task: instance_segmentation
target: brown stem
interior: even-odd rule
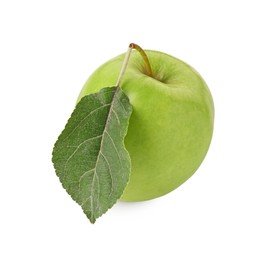
[[[125,56],[123,64],[117,81],[116,86],[119,87],[120,87],[121,82],[125,72],[130,56],[132,50],[135,49],[140,53],[145,63],[146,67],[146,69],[148,76],[153,77],[153,74],[149,60],[145,52],[139,45],[132,43],[129,46]]]
[[[149,60],[144,50],[138,45],[134,43],[130,43],[129,48],[134,49],[136,49],[141,55],[145,63],[148,76],[153,77],[153,74]]]

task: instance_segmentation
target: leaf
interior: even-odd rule
[[[129,177],[131,165],[129,155],[124,145],[124,139],[126,135],[130,116],[131,116],[132,108],[127,97],[119,87],[107,87],[95,94],[91,94],[83,97],[77,105],[68,122],[58,139],[54,147],[52,160],[57,174],[63,186],[71,196],[82,208],[84,212],[92,223],[116,203],[121,196],[127,184]]]

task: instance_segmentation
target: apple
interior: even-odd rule
[[[186,63],[172,56],[158,51],[148,50],[143,51],[146,55],[151,65],[152,73],[148,73],[148,65],[138,51],[132,52],[120,86],[127,95],[133,108],[125,141],[125,146],[130,155],[132,167],[129,181],[120,200],[125,201],[142,201],[156,198],[170,192],[186,181],[198,168],[202,162],[208,150],[212,138],[214,118],[214,108],[212,96],[205,82],[196,70]],[[78,100],[86,95],[97,92],[101,89],[108,86],[115,86],[126,54],[122,54],[105,63],[94,72],[86,82],[81,91]]]

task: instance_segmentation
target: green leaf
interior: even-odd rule
[[[129,177],[131,165],[129,155],[124,145],[124,139],[126,135],[130,116],[131,116],[132,108],[126,95],[119,87],[107,87],[95,94],[91,94],[83,97],[77,105],[68,122],[58,139],[54,147],[52,160],[57,174],[63,186],[71,196],[82,208],[84,212],[92,223],[116,203],[121,196],[127,184]]]

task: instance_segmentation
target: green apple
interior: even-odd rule
[[[123,90],[127,95],[133,107],[133,112],[129,124],[128,132],[125,139],[125,146],[130,155],[132,166],[130,180],[121,198],[122,201],[140,201],[152,199],[168,193],[186,181],[198,168],[202,162],[208,150],[212,138],[214,117],[214,108],[212,96],[205,82],[195,69],[184,62],[167,54],[158,51],[146,50],[145,52],[152,68],[153,76],[147,75],[147,67],[141,55],[136,51],[132,52],[124,75],[120,85]],[[92,74],[85,84],[77,100],[88,94],[97,92],[104,87],[116,85],[125,54],[122,54],[105,63]]]

